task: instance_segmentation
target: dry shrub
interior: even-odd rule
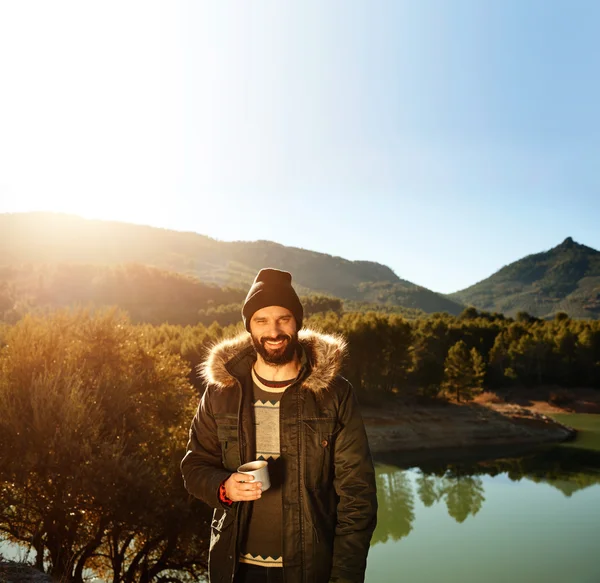
[[[490,391],[484,391],[480,395],[476,397],[475,401],[479,404],[485,405],[488,404],[501,404],[505,402],[504,399],[499,396],[495,393]]]
[[[558,389],[550,392],[548,401],[552,404],[558,406],[562,406],[567,405],[572,403],[576,400],[575,396],[571,390],[565,389]]]

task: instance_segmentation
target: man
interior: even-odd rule
[[[209,574],[211,583],[263,581],[294,583],[363,582],[370,540],[376,523],[377,500],[373,466],[365,432],[352,387],[339,373],[346,345],[340,338],[302,329],[303,308],[291,284],[290,273],[273,269],[259,271],[243,305],[242,316],[247,332],[215,346],[200,369],[207,386],[192,423],[187,451],[181,465],[187,491],[215,508],[211,527]],[[258,459],[267,459],[271,485],[263,494],[261,484],[236,471],[241,464]]]

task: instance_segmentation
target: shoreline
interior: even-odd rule
[[[577,435],[575,430],[560,423],[533,407],[527,407],[511,404],[482,404],[476,403],[461,404],[440,402],[428,405],[393,403],[381,409],[371,407],[363,408],[362,412],[372,454],[402,454],[416,459],[427,452],[436,451],[443,455],[444,451],[489,448],[533,447],[571,440]],[[559,409],[550,412],[570,412]]]

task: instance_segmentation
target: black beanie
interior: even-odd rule
[[[295,318],[298,330],[302,327],[303,315],[303,308],[297,295],[291,284],[292,275],[288,272],[270,268],[266,268],[259,271],[246,297],[242,310],[243,321],[246,328],[250,332],[250,322],[252,315],[258,310],[270,306],[281,306],[291,311]]]

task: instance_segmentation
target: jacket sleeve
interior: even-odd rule
[[[222,467],[221,446],[218,438],[217,427],[211,408],[210,399],[210,389],[207,388],[202,397],[191,425],[186,453],[181,463],[181,469],[186,489],[191,494],[214,508],[230,508],[219,500],[219,488],[222,482],[230,476],[231,472]]]
[[[331,576],[332,580],[363,582],[366,568],[366,561],[371,539],[377,520],[377,505],[375,473],[364,425],[353,389],[346,380],[339,408],[339,419],[342,426],[336,439],[334,465],[334,486],[339,499],[337,510],[337,523],[335,533]]]

